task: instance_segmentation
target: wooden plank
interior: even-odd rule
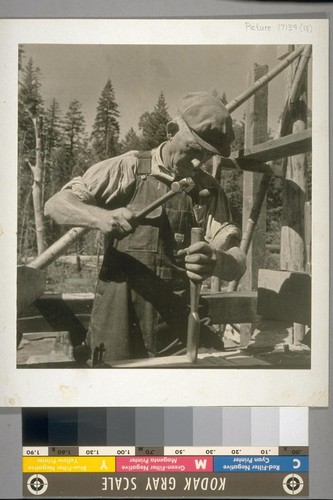
[[[300,323],[306,325],[310,325],[311,321],[311,277],[307,273],[287,271],[277,271],[262,269],[259,271],[257,308],[258,314],[267,318],[276,319],[282,321],[288,321]]]
[[[195,368],[199,367],[216,368],[234,368],[243,366],[246,367],[256,367],[263,366],[267,367],[271,366],[268,362],[255,358],[251,355],[247,355],[243,352],[237,351],[233,353],[231,352],[201,353],[198,354],[197,364],[193,364],[189,361],[186,355],[153,358],[133,360],[112,361],[112,368],[176,368],[180,367]]]
[[[17,310],[19,315],[24,309],[24,308],[36,300],[43,292],[45,288],[46,277],[46,273],[42,271],[30,268],[26,266],[17,266]]]
[[[257,292],[223,292],[215,294],[203,294],[202,297],[209,303],[209,315],[212,319],[214,324],[222,324],[256,322],[259,319],[257,313]]]
[[[283,137],[267,141],[248,148],[243,156],[238,157],[244,160],[256,160],[262,162],[264,162],[305,153],[311,151],[312,147],[312,130],[311,128],[302,131],[298,131]]]

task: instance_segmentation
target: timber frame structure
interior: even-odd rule
[[[227,291],[222,292],[219,278],[212,277],[211,289],[203,294],[209,304],[209,312],[215,324],[240,324],[240,346],[243,358],[251,337],[252,325],[265,318],[276,321],[288,321],[293,323],[292,344],[301,346],[311,322],[311,205],[307,198],[307,154],[312,150],[311,129],[307,127],[307,66],[311,56],[311,46],[289,47],[288,52],[278,54],[281,61],[278,66],[268,73],[268,67],[255,65],[249,77],[249,87],[243,94],[226,105],[231,112],[247,101],[244,150],[232,153],[230,158],[213,157],[212,174],[220,180],[222,169],[237,169],[243,172],[243,237],[241,246],[247,255],[247,271],[240,283],[232,282]],[[42,331],[69,332],[70,342],[74,349],[84,343],[92,299],[43,294],[45,287],[45,268],[60,255],[88,229],[82,228],[72,228],[66,235],[26,266],[18,266],[18,323],[19,343],[22,336]],[[272,176],[284,178],[283,219],[280,250],[280,271],[260,270],[265,250],[265,214],[266,194]],[[277,136],[272,140],[267,140],[268,82],[285,69],[285,83],[286,90],[285,103]],[[185,366],[194,367],[184,355],[152,360],[132,361],[115,363],[114,367],[144,367]],[[84,357],[63,363],[53,363],[17,364],[21,368],[38,367],[86,367]],[[235,356],[229,355],[234,361],[228,364],[228,352],[222,364],[217,366],[233,368],[243,366],[241,362],[235,364]],[[277,367],[268,362],[258,360],[253,367]],[[212,366],[199,357],[197,366]],[[281,166],[269,163],[282,158]],[[293,368],[292,361],[284,367]],[[290,352],[289,346],[283,350]],[[245,368],[251,367],[247,362]]]

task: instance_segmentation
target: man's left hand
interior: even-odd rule
[[[200,282],[212,275],[217,259],[217,253],[215,248],[211,245],[203,241],[201,241],[191,245],[186,249],[181,250],[176,254],[179,256],[185,255],[185,267],[187,272],[187,276],[193,281]]]

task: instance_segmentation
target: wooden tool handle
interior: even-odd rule
[[[169,191],[168,192],[164,194],[160,197],[155,200],[143,209],[135,213],[136,219],[140,220],[157,208],[159,207],[167,201],[172,198],[177,194],[177,192]]]
[[[187,355],[189,359],[192,363],[196,363],[197,359],[199,342],[200,332],[200,319],[198,313],[201,286],[201,282],[193,282],[191,279],[190,284],[190,312],[188,320],[187,341]],[[191,245],[203,239],[203,231],[201,227],[196,227],[191,229]]]
[[[191,312],[197,312],[198,310],[200,295],[201,283],[193,282],[191,279],[190,286],[190,302]],[[199,227],[193,227],[191,230],[191,244],[198,242],[203,240],[203,228]]]
[[[203,228],[201,227],[193,227],[191,230],[191,244],[193,244],[195,243],[203,240]]]

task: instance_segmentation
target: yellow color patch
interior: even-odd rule
[[[115,472],[115,457],[106,456],[92,457],[73,456],[63,457],[54,456],[42,457],[30,457],[25,456],[23,459],[23,473],[63,473],[106,472],[110,473]]]

